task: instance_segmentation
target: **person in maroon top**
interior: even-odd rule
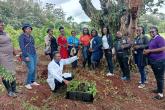
[[[149,64],[150,64],[155,76],[157,83],[157,89],[155,90],[153,90],[153,92],[159,94],[153,98],[155,98],[159,100],[163,99],[163,95],[164,81],[165,65],[165,39],[159,35],[157,27],[151,27],[150,30],[150,34],[152,38],[149,44],[149,46],[147,50],[144,50],[144,54],[147,55],[148,55],[149,59]]]

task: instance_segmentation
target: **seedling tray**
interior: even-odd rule
[[[71,81],[69,85],[67,87],[66,97],[67,99],[78,100],[86,102],[93,102],[94,98],[94,97],[96,94],[96,87],[95,83],[90,83],[86,81],[78,81],[74,80],[72,81]]]
[[[76,91],[70,91],[66,93],[66,97],[67,99],[78,100],[86,102],[93,102],[94,98],[92,94],[84,92]]]

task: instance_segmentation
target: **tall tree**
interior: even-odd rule
[[[154,3],[154,0],[100,0],[101,10],[97,10],[93,5],[91,1],[92,0],[81,0],[79,1],[82,7],[82,8],[86,14],[91,20],[94,26],[99,27],[106,25],[110,26],[111,31],[114,33],[119,30],[124,34],[125,34],[128,32],[132,33],[132,37],[134,35],[135,29],[137,25],[137,20],[141,14],[147,13],[146,12],[147,10],[151,11],[155,13],[157,10],[157,8],[151,8],[154,6],[161,6],[164,2],[164,0],[158,0],[158,2]]]

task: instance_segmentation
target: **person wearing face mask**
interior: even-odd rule
[[[138,28],[137,26],[136,32],[137,30],[137,35],[134,40],[133,47],[134,56],[135,64],[137,65],[140,75],[140,79],[142,79],[138,82],[141,84],[137,87],[139,88],[143,88],[145,87],[145,83],[147,83],[147,81],[145,67],[147,64],[147,57],[143,54],[143,50],[147,48],[148,46],[148,41],[149,43],[148,37],[144,35],[144,31],[143,27],[139,26]]]
[[[57,51],[58,47],[56,40],[56,39],[53,35],[53,29],[50,29],[50,27],[47,31],[48,35],[46,36],[45,37],[45,43],[46,49],[45,54],[50,56],[51,60],[53,59],[53,52]]]
[[[123,37],[121,32],[119,30],[116,34],[116,38],[114,42],[114,46],[116,54],[116,57],[119,63],[121,70],[123,74],[121,78],[123,80],[130,80],[130,71],[128,62],[129,54],[129,49],[131,48],[131,44],[129,39],[125,37]]]
[[[164,81],[165,65],[165,39],[161,36],[159,34],[157,27],[151,27],[150,30],[150,35],[152,38],[149,43],[149,48],[145,50],[144,49],[144,54],[147,55],[148,55],[149,60],[149,64],[150,64],[152,69],[154,73],[157,84],[157,88],[151,92],[157,93],[157,95],[153,98],[155,98],[159,100],[163,99],[164,95],[163,97]]]
[[[73,78],[72,74],[70,73],[63,73],[63,69],[64,65],[70,64],[79,59],[77,58],[79,57],[75,56],[65,59],[60,59],[62,58],[60,54],[61,53],[57,51],[55,52],[54,53],[54,58],[48,65],[48,76],[47,81],[49,85],[51,90],[54,92],[56,92],[58,89],[59,88],[64,85],[68,85],[70,80],[74,79]]]
[[[33,36],[31,35],[32,31],[32,26],[29,24],[23,24],[22,31],[23,29],[23,33],[19,36],[19,42],[20,48],[22,52],[22,57],[24,62],[25,62],[28,69],[27,80],[26,78],[26,83],[25,87],[28,89],[32,89],[32,86],[36,86],[40,85],[36,82],[36,77],[37,61],[37,55],[35,47],[35,42]]]
[[[1,19],[0,21],[0,65],[5,68],[5,69],[11,73],[14,79],[15,80],[11,82],[2,77],[2,81],[8,93],[8,96],[12,97],[16,97],[17,96],[16,93],[17,93],[16,88],[16,84],[15,75],[16,73],[13,58],[14,60],[13,55],[13,53],[16,54],[13,48],[11,40],[9,36],[4,30],[4,23]]]

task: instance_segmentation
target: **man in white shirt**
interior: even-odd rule
[[[69,64],[70,64],[78,59],[78,57],[76,56],[69,58],[65,59],[61,59],[61,56],[59,52],[57,50],[54,54],[54,58],[48,65],[48,76],[47,81],[52,91],[56,91],[59,87],[64,85],[68,85],[70,80],[72,80],[72,74],[70,73],[63,73],[63,66]]]

